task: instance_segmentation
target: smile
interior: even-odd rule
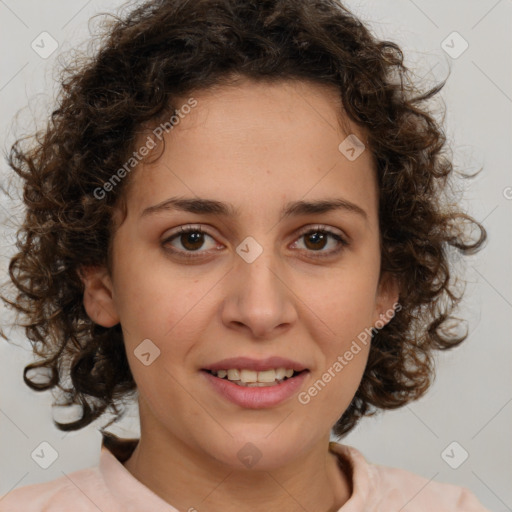
[[[280,404],[298,392],[309,374],[308,369],[299,372],[278,368],[278,369],[259,372],[251,370],[243,370],[234,369],[213,371],[207,370],[201,370],[200,374],[204,375],[210,388],[219,396],[243,408],[260,409],[272,407]],[[268,381],[260,381],[260,374]],[[281,379],[277,377],[283,374],[281,370],[286,371]]]
[[[241,386],[256,387],[277,385],[286,379],[290,378],[299,373],[294,371],[293,369],[288,369],[281,367],[281,368],[258,371],[247,369],[229,369],[225,370],[211,371],[213,375],[219,378],[228,380]]]

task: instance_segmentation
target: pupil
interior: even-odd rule
[[[200,248],[203,243],[203,234],[198,232],[194,232],[196,233],[188,233],[185,238],[186,242],[182,245],[190,249],[196,249]]]
[[[318,245],[318,241],[320,241],[320,243],[325,241],[325,235],[321,233],[314,233],[310,235],[306,238],[309,240],[313,239],[313,248]],[[321,248],[324,246],[320,247]]]

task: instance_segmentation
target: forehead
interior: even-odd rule
[[[238,212],[263,206],[269,211],[291,200],[339,197],[364,204],[370,215],[375,209],[376,190],[374,162],[370,150],[365,150],[354,160],[347,158],[345,141],[349,135],[365,142],[365,133],[343,116],[339,94],[336,88],[307,82],[285,81],[269,83],[246,80],[234,85],[213,88],[182,97],[174,102],[178,109],[194,100],[196,106],[185,109],[174,127],[163,134],[165,145],[153,150],[161,156],[153,163],[140,163],[135,172],[127,194],[129,211],[139,214],[147,207],[160,202],[171,196],[206,197],[234,204]],[[141,145],[150,131],[138,138]]]

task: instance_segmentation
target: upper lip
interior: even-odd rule
[[[257,371],[263,371],[271,369],[284,368],[293,370],[299,372],[308,368],[306,366],[296,361],[281,357],[275,356],[259,360],[247,357],[240,357],[224,359],[203,368],[205,370],[214,371],[232,369],[247,369]]]

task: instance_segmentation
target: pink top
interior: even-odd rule
[[[49,482],[29,485],[15,489],[0,498],[0,512],[139,512],[143,511],[160,512],[180,512],[132,476],[122,463],[128,459],[138,440],[122,440],[112,435],[110,439],[105,437],[102,443],[99,465],[77,471]],[[368,463],[358,450],[349,446],[331,442],[330,450],[338,456],[341,467],[352,476],[352,496],[338,512],[418,512],[489,512],[468,489],[459,486],[431,481],[407,471]]]

